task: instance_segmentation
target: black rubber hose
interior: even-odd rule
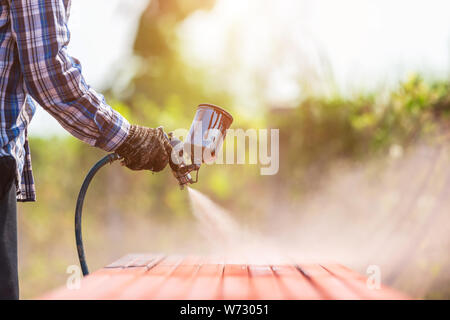
[[[115,161],[120,159],[120,156],[115,153],[111,153],[104,157],[93,166],[85,178],[79,193],[76,206],[75,217],[75,232],[77,249],[79,260],[83,275],[84,276],[88,275],[89,273],[88,267],[86,261],[82,237],[82,227],[81,223],[82,219],[82,212],[84,200],[86,193],[91,181],[95,175],[101,168],[107,164]]]

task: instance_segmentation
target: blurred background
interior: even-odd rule
[[[305,259],[336,260],[365,274],[368,265],[380,265],[383,282],[418,298],[450,298],[450,169],[450,121],[450,3],[445,0],[374,1],[364,0],[150,0],[72,1],[70,53],[82,61],[85,77],[92,86],[104,94],[110,105],[134,123],[154,127],[162,125],[168,130],[189,127],[198,103],[209,102],[222,106],[234,115],[233,128],[280,128],[280,172],[275,176],[261,176],[256,165],[214,165],[201,168],[199,182],[195,187],[227,210],[241,225],[286,251]],[[91,270],[95,270],[130,252],[208,253],[213,250],[199,231],[186,192],[180,191],[169,170],[156,174],[128,171],[115,164],[100,172],[91,186],[84,209],[84,237],[87,259]],[[43,110],[39,108],[30,128],[32,156],[37,188],[37,203],[19,204],[20,264],[21,298],[32,298],[66,283],[68,265],[78,265],[73,228],[75,201],[85,174],[104,153],[82,143],[69,135]]]

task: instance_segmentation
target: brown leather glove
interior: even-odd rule
[[[132,170],[150,170],[156,172],[163,170],[168,163],[172,148],[161,127],[154,129],[135,125],[131,125],[128,136],[124,142],[116,149],[116,153],[123,158],[122,164]]]

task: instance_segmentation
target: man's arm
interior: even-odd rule
[[[67,25],[67,15],[62,0],[9,0],[12,29],[17,45],[20,63],[28,93],[60,123],[70,133],[84,142],[108,151],[116,150],[127,138],[130,127],[128,121],[106,103],[103,97],[88,86],[83,78],[79,62],[67,53],[67,47],[70,35]]]

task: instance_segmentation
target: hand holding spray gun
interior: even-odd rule
[[[172,149],[171,145],[167,139],[162,127],[154,129],[135,125],[131,125],[128,136],[116,151],[117,154],[123,159],[121,163],[131,170],[148,170],[156,172],[163,170],[167,166]]]
[[[198,171],[202,163],[205,162],[203,155],[205,151],[209,152],[209,161],[213,160],[220,149],[226,134],[226,131],[230,126],[233,120],[232,116],[228,112],[217,106],[208,104],[199,105],[188,135],[184,142],[174,137],[172,133],[166,134],[161,126],[155,129],[132,125],[130,131],[129,135],[125,141],[115,152],[123,159],[122,163],[129,168],[133,170],[150,170],[156,172],[163,170],[169,164],[175,177],[178,181],[181,189],[187,184],[197,183],[198,177]],[[197,178],[193,180],[190,173],[197,170]],[[190,157],[191,163],[187,165],[185,156]]]

